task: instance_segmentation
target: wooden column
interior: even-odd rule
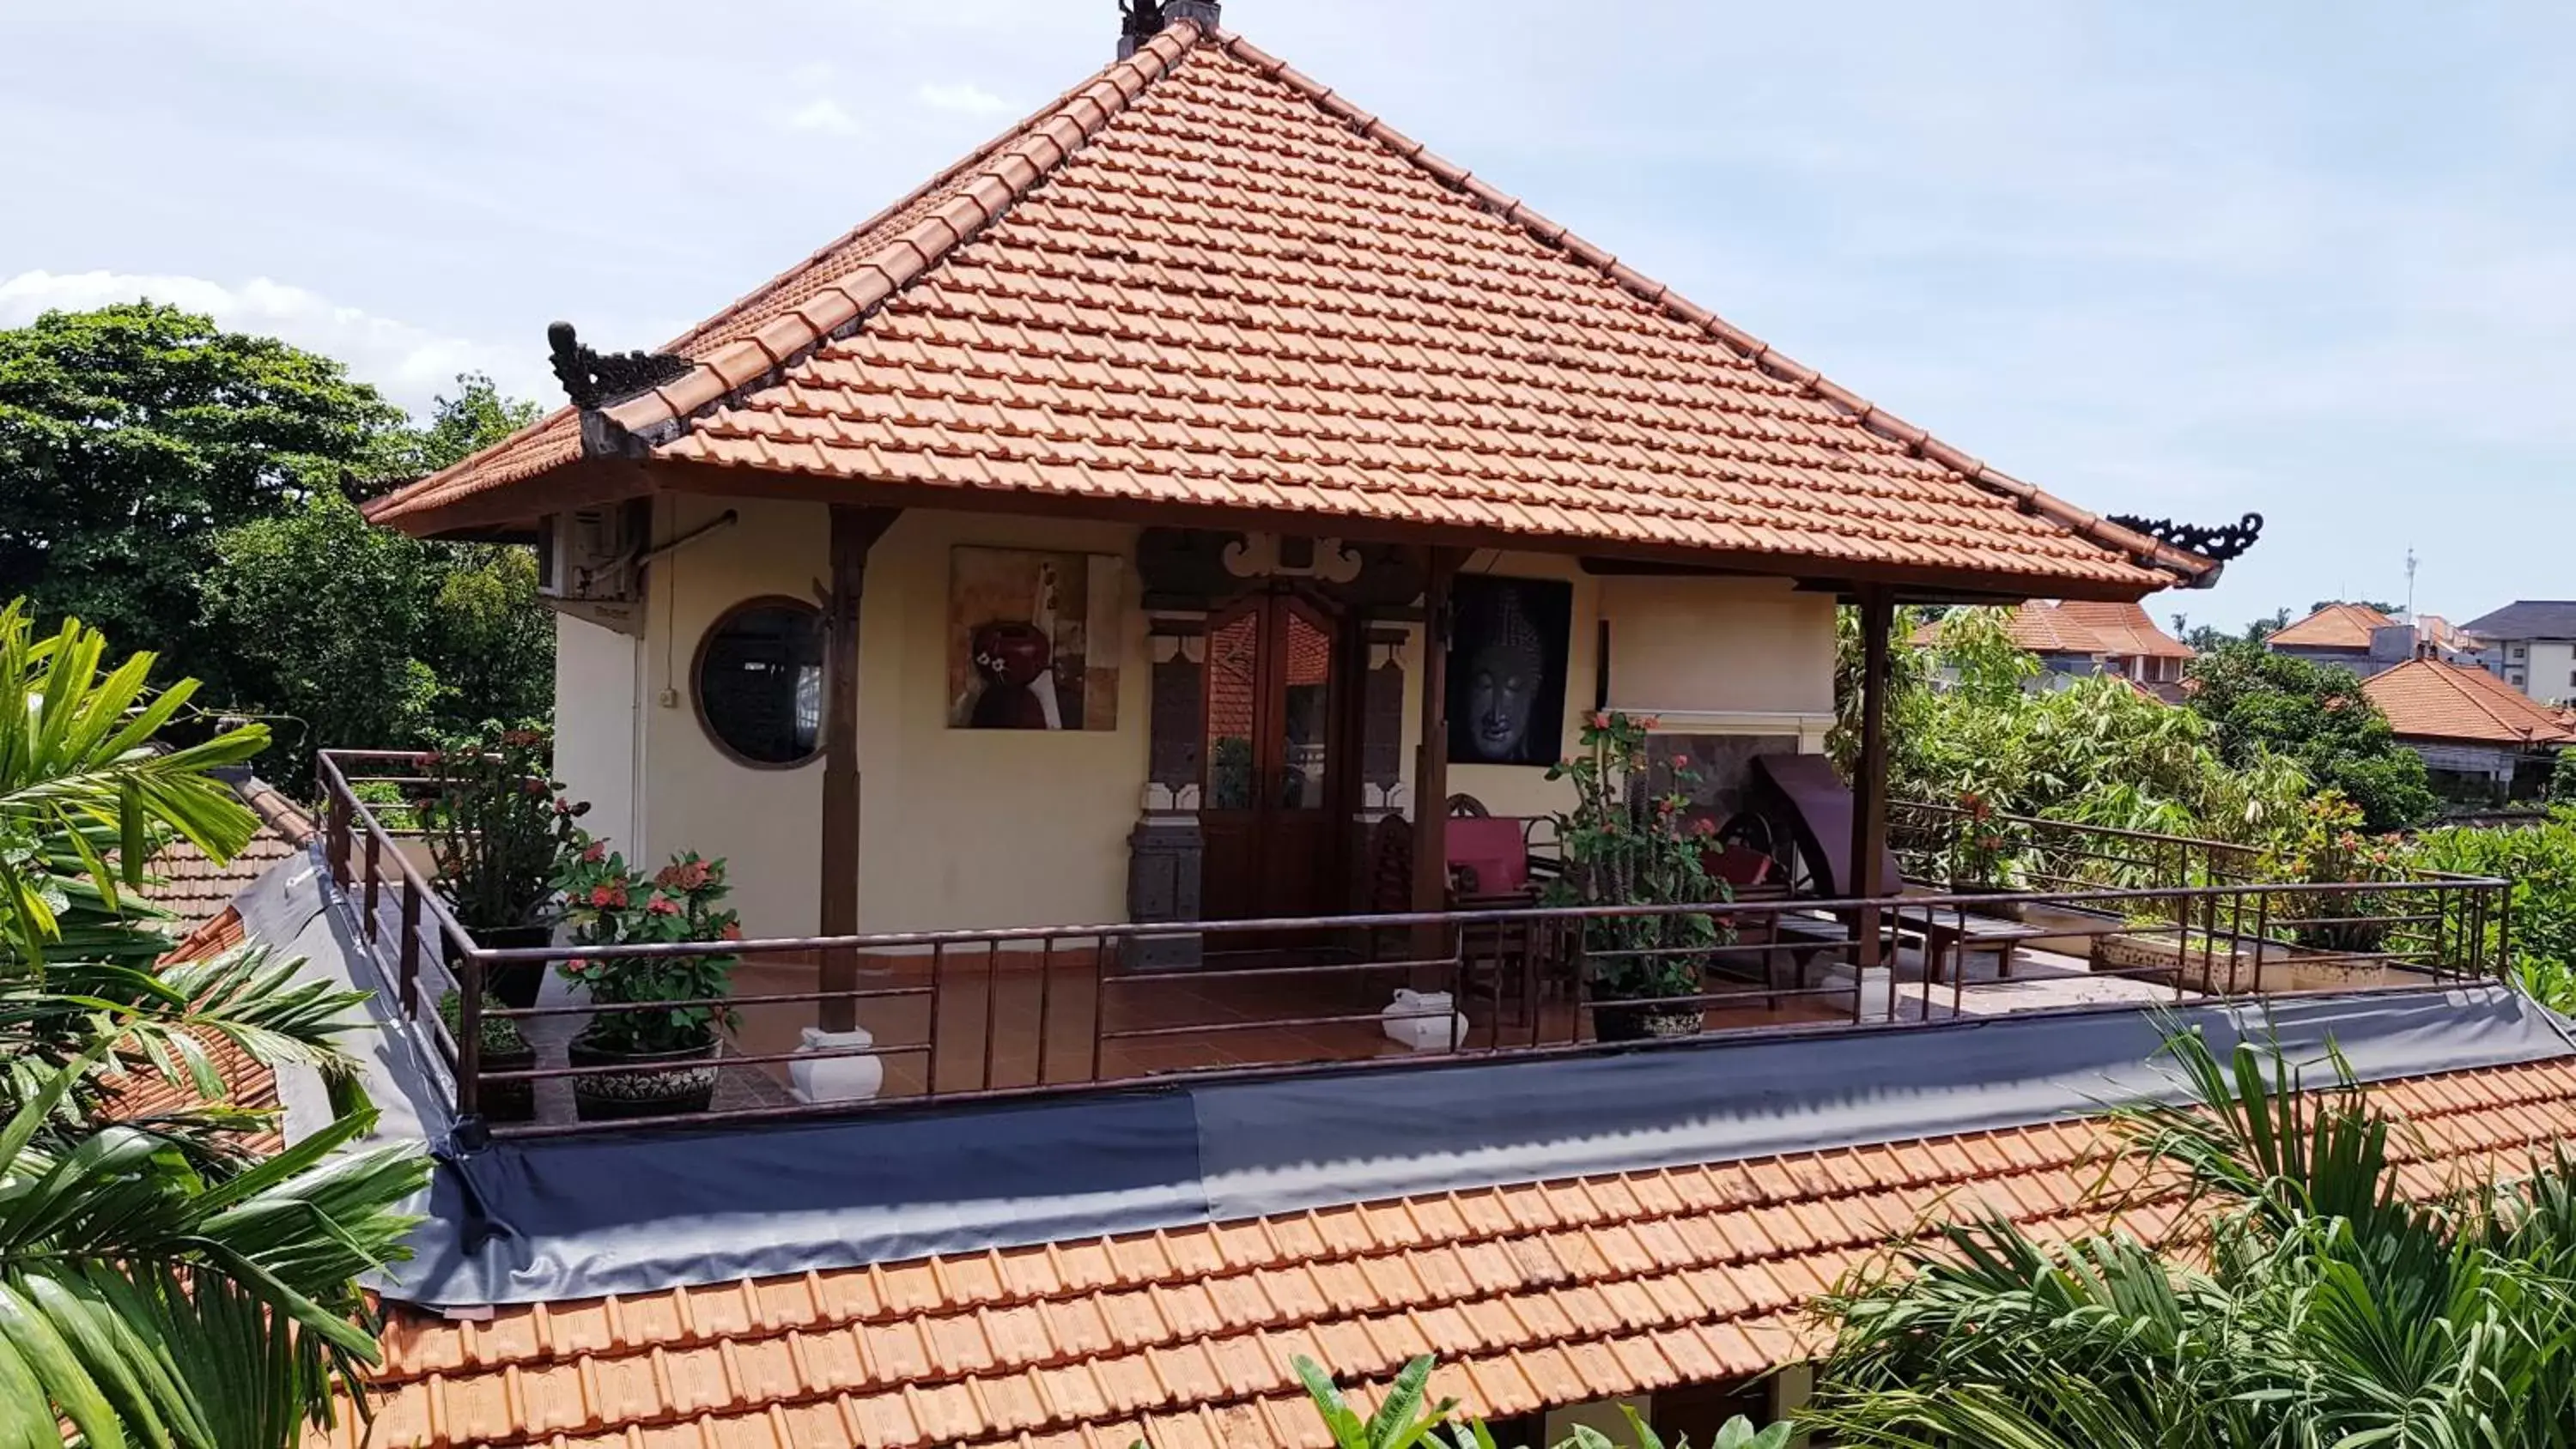
[[[1452,622],[1451,585],[1465,555],[1461,550],[1434,547],[1430,552],[1424,595],[1425,612],[1418,734],[1414,779],[1413,871],[1411,905],[1415,912],[1437,912],[1447,905],[1446,839],[1449,725],[1446,702],[1448,661]],[[1443,930],[1428,927],[1414,932],[1416,957],[1426,958],[1446,953]]]
[[[820,851],[820,929],[823,936],[849,936],[859,931],[861,800],[858,731],[858,697],[860,625],[868,553],[900,514],[898,509],[835,504],[829,507],[829,570],[825,603],[827,635],[823,719],[825,755]],[[858,962],[855,950],[826,951],[820,970],[821,991],[849,993],[857,988]],[[856,1027],[856,1002],[843,996],[818,1003],[818,1025],[827,1032],[848,1032]]]
[[[1861,899],[1874,900],[1884,896],[1896,885],[1884,877],[1887,836],[1887,700],[1890,684],[1894,600],[1884,588],[1863,589],[1858,601],[1863,648],[1861,679],[1861,742],[1853,786],[1854,802],[1850,889]],[[1882,965],[1881,919],[1877,909],[1861,911],[1856,961],[1863,970]]]

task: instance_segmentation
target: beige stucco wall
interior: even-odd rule
[[[1117,920],[1124,914],[1127,833],[1135,826],[1146,764],[1149,673],[1131,573],[1114,634],[1121,665],[1118,729],[1054,734],[952,730],[946,726],[948,559],[955,543],[1133,554],[1133,528],[918,511],[905,514],[872,550],[862,611],[859,726],[862,799],[860,922],[870,932]],[[672,540],[734,508],[741,521],[680,548],[648,569],[641,695],[644,724],[634,831],[653,862],[685,848],[727,858],[747,930],[769,935],[809,935],[820,928],[821,761],[778,771],[742,765],[709,740],[688,690],[697,642],[726,609],[763,594],[811,599],[828,572],[828,515],[822,504],[673,498],[657,504],[654,538]],[[568,739],[567,753],[598,748],[599,731],[586,725]]]
[[[556,615],[555,721],[557,773],[569,798],[592,805],[582,823],[591,833],[622,842],[635,839],[632,809],[640,699],[638,692],[639,642],[630,635],[565,614]]]
[[[1834,600],[1828,595],[1798,592],[1788,580],[1599,576],[1584,573],[1577,560],[1552,555],[1485,552],[1472,557],[1464,571],[1514,577],[1569,579],[1574,587],[1563,749],[1575,751],[1584,717],[1594,708],[1601,619],[1610,624],[1609,704],[1629,713],[1658,715],[1667,732],[1725,734],[1778,733],[1787,748],[1819,749],[1833,712]],[[1571,786],[1546,781],[1544,768],[1451,762],[1449,791],[1473,795],[1497,815],[1546,815],[1571,805]],[[1420,705],[1418,692],[1407,696],[1405,778],[1410,799]],[[1420,678],[1419,632],[1406,657],[1409,683]]]
[[[946,723],[950,550],[958,544],[1079,550],[1133,557],[1135,529],[1003,516],[915,511],[904,515],[872,551],[862,617],[859,727],[862,777],[861,924],[872,932],[1123,920],[1129,833],[1137,823],[1149,749],[1150,663],[1132,566],[1114,633],[1121,674],[1115,731],[1044,733],[951,730]],[[747,930],[769,936],[818,930],[821,762],[783,771],[747,767],[722,754],[707,737],[688,691],[697,642],[722,612],[757,595],[812,597],[828,570],[828,516],[821,504],[665,498],[655,504],[654,540],[666,543],[734,508],[740,519],[661,558],[646,571],[641,641],[577,621],[560,625],[559,726],[564,778],[595,804],[594,823],[649,863],[686,848],[728,858]],[[1570,751],[1595,697],[1597,621],[1611,620],[1613,704],[1662,713],[1675,731],[1782,734],[1816,746],[1832,705],[1833,602],[1769,580],[1595,578],[1568,558],[1485,553],[1469,561],[1472,572],[1567,579],[1574,589],[1564,741]],[[1568,803],[1540,768],[1452,765],[1451,790],[1475,794],[1500,814],[1539,815]],[[1403,757],[1409,797],[1419,713],[1420,629],[1406,647],[1408,686]]]

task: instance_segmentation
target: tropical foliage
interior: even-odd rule
[[[1973,799],[1985,811],[2260,845],[2291,821],[2316,786],[2304,768],[2286,756],[2259,749],[2228,759],[2218,731],[2203,715],[2147,697],[2116,677],[2092,677],[2049,691],[2029,687],[2042,671],[2038,660],[2012,642],[2003,610],[1957,610],[1940,620],[1935,642],[1919,646],[1900,637],[1893,654],[1888,736],[1891,799],[1952,803]],[[1833,748],[1846,769],[1856,752],[1858,629],[1847,613],[1841,657],[1845,719],[1834,735]],[[2001,870],[2006,861],[1980,861],[1979,869]]]
[[[1917,1449],[1983,1444],[2019,1449],[2320,1449],[2324,1446],[2564,1446],[2576,1431],[2576,1160],[2563,1151],[2512,1182],[2466,1177],[2429,1203],[2401,1196],[2392,1159],[2406,1126],[2378,1109],[2342,1070],[2318,1093],[2277,1050],[2242,1044],[2224,1061],[2193,1034],[2174,1033],[2167,1048],[2192,1090],[2191,1105],[2128,1107],[2112,1119],[2151,1185],[2187,1192],[2185,1243],[2144,1242],[2120,1229],[2051,1246],[2004,1220],[1975,1221],[1937,1234],[1846,1287],[1825,1305],[1841,1317],[1840,1335],[1804,1424],[1842,1444]]]
[[[1726,886],[1709,875],[1704,858],[1715,830],[1711,822],[1684,823],[1696,772],[1689,755],[1677,754],[1659,765],[1648,754],[1653,719],[1597,711],[1584,721],[1578,754],[1551,767],[1546,778],[1572,782],[1577,804],[1555,820],[1566,870],[1549,887],[1547,900],[1556,905],[1637,906],[1701,904],[1726,898]],[[1706,950],[1719,943],[1720,927],[1704,913],[1592,917],[1585,922],[1586,952],[1597,996],[1613,1001],[1693,996],[1700,992]]]
[[[280,747],[263,765],[278,780],[302,782],[313,746],[409,748],[492,716],[517,723],[551,707],[552,624],[536,597],[534,564],[524,547],[415,541],[365,524],[352,501],[450,464],[535,419],[535,405],[503,398],[486,377],[464,376],[419,427],[335,361],[271,339],[223,331],[205,317],[149,302],[46,315],[24,328],[0,330],[0,596],[21,596],[41,629],[73,615],[157,656],[157,684],[185,675],[205,681],[205,702],[226,712],[272,718]]]
[[[504,931],[546,924],[541,915],[554,897],[556,873],[578,847],[576,819],[589,809],[560,795],[561,783],[550,779],[551,741],[546,731],[510,728],[458,739],[422,755],[419,765],[431,778],[415,811],[430,846],[436,887],[469,931]]]
[[[2512,883],[2509,946],[2515,968],[2536,998],[2562,1012],[2576,1012],[2576,803],[2558,804],[2544,821],[2526,826],[2498,828],[2451,827],[2425,832],[2412,843],[2412,859],[2421,867],[2455,874],[2504,879]],[[2501,931],[2501,924],[2490,924],[2490,933]]]
[[[1418,1445],[1439,1449],[1501,1449],[1484,1423],[1455,1420],[1456,1401],[1429,1402],[1429,1381],[1435,1361],[1428,1355],[1414,1358],[1398,1373],[1374,1412],[1364,1416],[1350,1405],[1322,1367],[1300,1355],[1292,1363],[1337,1449],[1412,1449]],[[1784,1449],[1793,1428],[1785,1423],[1758,1429],[1741,1416],[1724,1425],[1707,1449]],[[1632,1408],[1622,1405],[1633,1449],[1688,1449],[1681,1440],[1667,1444]],[[1617,1449],[1616,1442],[1592,1428],[1579,1426],[1553,1449]]]
[[[2361,809],[2367,830],[2385,832],[2414,827],[2433,818],[2440,806],[2421,758],[2397,741],[2384,714],[2362,691],[2360,679],[2350,671],[2268,651],[2249,642],[2228,645],[2195,661],[2189,673],[2191,710],[2210,723],[2214,742],[2229,768],[2245,769],[2273,756],[2293,758],[2318,785],[2339,792]]]
[[[106,667],[104,639],[75,623],[41,636],[17,602],[0,609],[0,827],[7,883],[0,902],[0,1262],[0,1444],[140,1445],[211,1449],[287,1449],[330,1412],[334,1391],[377,1354],[356,1277],[395,1258],[410,1224],[399,1208],[425,1181],[425,1164],[404,1148],[357,1149],[372,1119],[356,1113],[262,1162],[238,1145],[249,1115],[217,1105],[122,1121],[111,1116],[114,1073],[156,1074],[213,1100],[224,1088],[209,1046],[221,1042],[266,1063],[300,1062],[345,1079],[351,1062],[336,1041],[359,995],[306,982],[256,948],[153,969],[170,942],[131,895],[153,850],[178,835],[222,859],[250,838],[255,821],[208,770],[251,758],[266,741],[256,726],[163,751],[153,737],[180,722],[194,685],[151,691],[149,655]]]

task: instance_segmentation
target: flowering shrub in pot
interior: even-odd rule
[[[1725,884],[1709,874],[1705,862],[1714,827],[1706,820],[1685,824],[1691,790],[1698,778],[1692,759],[1677,752],[1665,765],[1666,786],[1658,791],[1648,745],[1655,720],[1599,711],[1588,718],[1580,737],[1581,754],[1551,767],[1548,779],[1572,781],[1578,798],[1573,809],[1554,817],[1566,869],[1546,892],[1550,905],[1615,906],[1700,905],[1733,899]],[[1604,1040],[1694,1034],[1706,1015],[1698,1003],[1657,1008],[1655,1003],[1699,996],[1710,949],[1732,939],[1732,932],[1707,913],[1675,912],[1651,915],[1597,917],[1584,922],[1584,941],[1597,1037]]]
[[[735,1014],[721,1005],[690,1004],[721,1001],[729,992],[736,956],[696,954],[656,957],[588,956],[560,962],[561,975],[586,991],[593,1005],[648,1008],[597,1012],[569,1047],[572,1066],[623,1066],[631,1070],[573,1078],[576,1107],[584,1120],[606,1120],[707,1110],[719,1072],[712,1063]],[[605,947],[740,940],[739,915],[721,904],[729,893],[724,862],[685,852],[648,878],[601,842],[582,833],[556,880],[573,944]]]
[[[570,850],[587,805],[570,802],[549,775],[550,739],[543,731],[521,729],[456,741],[423,755],[418,763],[431,780],[415,816],[429,843],[435,887],[479,946],[500,949],[536,948],[552,944],[554,923],[550,910],[556,872]],[[510,1007],[533,1006],[546,969],[543,962],[518,962],[491,968],[487,990]]]

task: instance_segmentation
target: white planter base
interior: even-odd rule
[[[1450,992],[1418,992],[1399,988],[1390,1005],[1382,1010],[1384,1035],[1414,1052],[1447,1052],[1464,1043],[1469,1029],[1467,1017],[1455,1011]]]
[[[876,1099],[884,1087],[885,1066],[881,1057],[851,1056],[796,1061],[790,1065],[791,1091],[798,1101],[808,1104]],[[803,1031],[800,1053],[858,1049],[874,1046],[873,1034],[862,1028],[843,1033],[828,1033],[810,1026]]]

